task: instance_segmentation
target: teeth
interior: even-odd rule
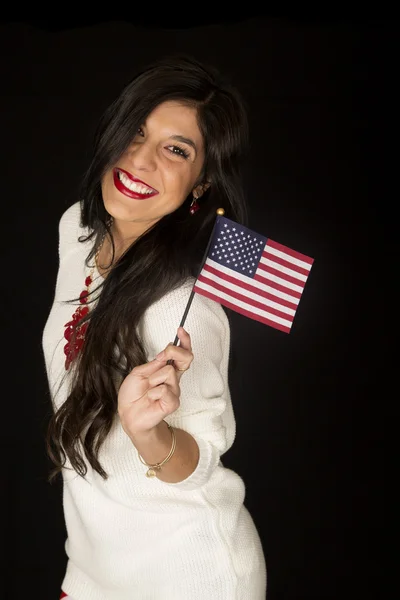
[[[153,192],[153,190],[148,188],[147,186],[144,186],[135,182],[131,181],[125,174],[118,171],[118,175],[120,180],[124,185],[126,187],[132,191],[142,194],[149,194]]]

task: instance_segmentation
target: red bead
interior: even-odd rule
[[[84,344],[88,323],[87,321],[81,324],[79,322],[89,313],[89,307],[86,306],[89,293],[87,289],[81,292],[79,297],[82,306],[78,306],[72,316],[72,319],[65,324],[64,338],[68,341],[67,342],[64,347],[64,352],[66,356],[65,365],[65,369],[68,370],[71,364],[81,350]],[[92,277],[90,275],[86,277],[85,282],[87,288],[92,282]],[[76,332],[73,346],[70,345],[74,332]]]
[[[196,198],[192,203],[189,210],[190,214],[193,215],[200,209],[200,205],[198,203]]]
[[[68,343],[71,339],[73,331],[73,327],[69,326],[71,327],[66,328],[64,334],[65,339],[69,340],[68,341]]]
[[[80,318],[82,318],[87,315],[89,311],[89,307],[87,306],[82,306],[84,307],[79,307],[80,314]]]

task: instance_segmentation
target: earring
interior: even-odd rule
[[[191,203],[189,211],[191,215],[194,215],[200,208],[199,203],[198,205],[197,197],[193,196],[193,199]]]

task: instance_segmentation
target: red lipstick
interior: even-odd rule
[[[144,200],[152,197],[158,194],[158,191],[153,188],[144,182],[136,178],[124,169],[118,168],[113,168],[113,176],[114,184],[118,191],[130,198],[140,200]],[[142,188],[146,188],[145,193]],[[131,183],[135,185],[131,187]],[[130,188],[134,186],[134,190]],[[138,191],[141,187],[142,191]]]

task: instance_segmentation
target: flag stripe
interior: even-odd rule
[[[202,295],[223,305],[230,309],[254,320],[258,321],[262,323],[270,326],[286,333],[290,333],[290,326],[286,326],[282,324],[269,319],[256,313],[247,310],[237,305],[232,303],[218,295],[212,293],[203,289],[197,289],[197,283],[194,287],[194,290]]]
[[[293,320],[292,318],[285,315],[284,316],[273,314],[277,311],[269,310],[265,310],[251,304],[245,299],[244,301],[222,291],[219,291],[218,295],[215,295],[215,291],[213,287],[202,281],[197,280],[195,287],[195,291],[201,290],[206,291],[215,296],[231,303],[235,307],[243,309],[248,309],[249,314],[255,314],[271,321],[290,328]]]
[[[297,307],[292,305],[288,306],[285,304],[277,302],[276,298],[271,298],[269,294],[261,293],[254,288],[255,292],[251,291],[246,288],[245,290],[234,282],[225,280],[217,275],[208,271],[203,271],[203,273],[199,275],[198,279],[238,299],[246,301],[254,306],[258,306],[261,308],[268,306],[270,311],[278,311],[278,314],[285,318],[289,316],[293,317],[296,311]],[[231,281],[233,278],[229,277]]]
[[[302,292],[304,285],[301,285],[301,282],[299,282],[299,279],[292,277],[288,274],[280,270],[275,269],[270,265],[263,264],[263,259],[261,259],[258,268],[256,272],[257,274],[261,274],[264,272],[279,278],[282,285],[287,285],[289,288],[289,284],[294,285],[296,290]]]
[[[205,263],[203,271],[203,275],[221,284],[229,287],[238,292],[244,289],[248,291],[252,298],[254,296],[264,298],[289,309],[294,313],[296,311],[299,301],[297,298],[293,298],[287,294],[277,294],[272,288],[271,291],[266,291],[262,288],[269,287],[262,285],[256,286],[236,278],[223,272],[219,269],[216,269],[209,264]],[[289,301],[285,299],[289,297]],[[250,279],[247,276],[246,279]]]
[[[259,266],[258,268],[262,269],[265,267],[266,269],[271,268],[273,269],[282,276],[286,279],[290,280],[294,283],[300,284],[306,281],[307,277],[300,273],[298,273],[292,269],[287,268],[281,265],[273,260],[268,259],[263,255],[260,260]]]
[[[208,258],[203,269],[220,276],[224,279],[252,291],[262,291],[276,299],[280,299],[285,306],[297,306],[301,297],[301,293],[285,287],[263,277],[258,277],[256,274],[253,279],[232,270]],[[253,283],[257,281],[255,285]]]
[[[244,295],[232,289],[232,287],[227,287],[220,283],[216,282],[214,278],[210,279],[201,275],[200,275],[198,279],[201,283],[200,287],[207,286],[225,294],[225,295],[250,306],[262,310],[266,310],[267,312],[284,319],[288,319],[292,320],[296,311],[282,307],[286,310],[280,310],[278,303],[272,303],[268,301],[261,302],[254,298],[248,295]]]
[[[287,268],[289,273],[292,272],[295,277],[299,274],[303,275],[307,279],[310,269],[308,268],[304,268],[290,261],[286,260],[286,257],[283,258],[279,256],[277,256],[270,252],[270,248],[266,245],[261,258],[269,260],[273,264],[279,265],[283,267]]]
[[[295,291],[292,287],[299,287],[291,285],[291,287],[277,283],[277,280],[282,281],[279,277],[267,276],[265,272],[261,274],[256,274],[252,280],[257,281],[259,286],[268,287],[273,288],[275,296],[284,297],[289,297],[294,303],[298,304],[301,297],[301,291]]]
[[[299,264],[299,266],[304,266],[306,269],[309,264],[309,271],[313,263],[314,259],[291,249],[270,239],[269,238],[266,245],[275,250],[291,257],[297,262],[300,263],[306,263],[304,264]],[[289,258],[286,259],[289,260]]]

